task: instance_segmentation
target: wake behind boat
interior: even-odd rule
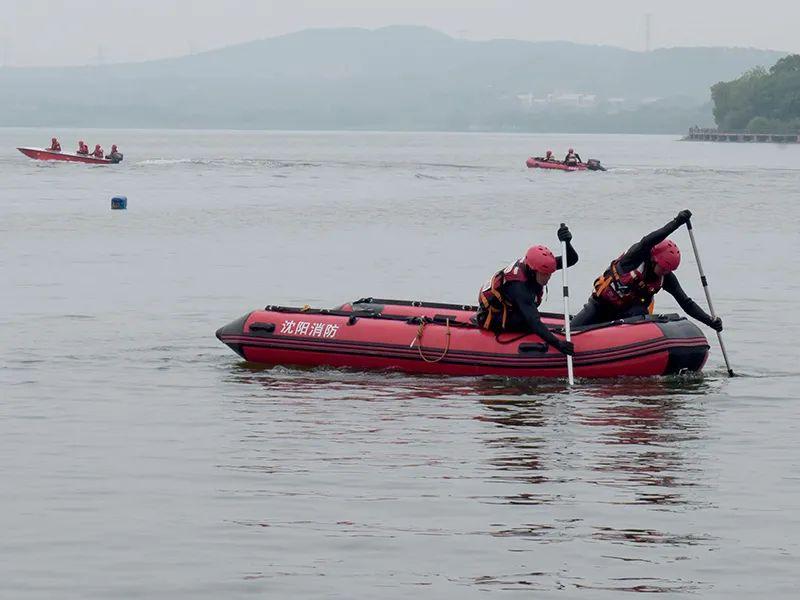
[[[23,154],[34,160],[49,161],[75,162],[93,164],[114,164],[121,161],[115,161],[104,158],[99,158],[89,155],[81,155],[74,153],[59,151],[53,151],[48,149],[23,147],[16,148]]]

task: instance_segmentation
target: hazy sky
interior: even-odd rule
[[[800,3],[796,0],[741,2],[733,0],[580,0],[543,2],[539,0],[401,0],[328,0],[0,0],[0,64],[18,66],[96,63],[100,55],[105,62],[136,61],[190,53],[308,28],[353,26],[372,28],[395,24],[427,25],[458,37],[485,39],[502,37],[531,40],[567,40],[584,43],[607,44],[642,50],[645,44],[645,14],[652,13],[652,47],[699,45],[747,46],[800,52]]]

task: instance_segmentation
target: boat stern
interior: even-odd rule
[[[701,371],[707,360],[710,348],[707,338],[697,325],[685,318],[677,318],[657,323],[665,338],[670,341],[668,352],[668,360],[664,375]]]

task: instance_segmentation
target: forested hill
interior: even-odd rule
[[[712,88],[712,96],[714,103],[714,115],[718,126],[722,131],[760,133],[800,133],[800,55],[795,54],[782,58],[768,70],[761,67],[753,68],[737,79],[732,81],[716,83]]]
[[[783,53],[750,49],[722,48],[675,48],[644,53],[603,46],[591,46],[560,42],[530,42],[510,40],[472,41],[456,39],[425,27],[391,27],[377,30],[351,29],[309,30],[186,57],[145,63],[50,69],[0,69],[0,125],[13,126],[207,127],[303,129],[451,129],[631,131],[681,130],[706,114],[710,121],[709,88],[714,82],[734,77],[758,65],[774,63]]]

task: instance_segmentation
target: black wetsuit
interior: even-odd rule
[[[542,322],[535,299],[543,293],[543,288],[536,280],[535,276],[530,276],[524,281],[511,281],[504,283],[501,289],[501,294],[511,304],[506,320],[506,325],[502,332],[534,333],[551,346],[558,346],[561,341],[552,334]],[[567,243],[567,265],[572,266],[578,262],[578,255],[570,243]],[[562,268],[563,261],[560,255],[556,260],[557,271]],[[501,333],[498,329],[495,333]]]
[[[626,273],[638,268],[643,262],[648,270],[654,268],[650,259],[650,254],[653,247],[664,240],[683,224],[675,218],[663,227],[647,235],[629,249],[619,260],[617,264],[618,273]],[[599,299],[592,295],[584,307],[571,321],[572,327],[577,327],[640,315],[648,314],[648,308],[646,304],[639,304],[626,309],[621,309]],[[714,319],[709,315],[690,298],[686,295],[677,278],[672,272],[663,277],[662,289],[672,295],[681,307],[689,316],[709,326]]]

